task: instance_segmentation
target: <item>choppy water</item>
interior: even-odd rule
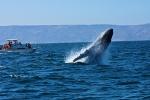
[[[82,48],[82,46],[88,45],[84,43],[56,44],[45,44],[35,45],[37,48],[37,52],[25,54],[21,53],[0,53],[0,99],[9,100],[22,100],[26,99],[37,100],[35,99],[42,100],[62,100],[60,99],[69,100],[116,100],[121,99],[144,100],[150,100],[150,42],[149,41],[145,42],[113,42],[109,50],[109,56],[107,57],[108,63],[100,65],[92,64],[91,65],[87,64],[66,64],[65,61],[66,56],[73,50],[78,50]]]

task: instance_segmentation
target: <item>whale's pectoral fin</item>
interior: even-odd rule
[[[81,54],[72,61],[74,62],[78,60],[87,56],[88,56],[89,52],[87,49],[83,54]]]

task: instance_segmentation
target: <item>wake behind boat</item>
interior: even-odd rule
[[[32,47],[33,46],[29,43],[23,44],[16,39],[8,39],[5,44],[1,45],[0,48],[0,52],[34,52],[36,49]]]

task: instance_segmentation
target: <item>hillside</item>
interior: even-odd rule
[[[91,41],[95,39],[99,34],[99,33],[108,28],[113,28],[114,30],[113,42],[114,41],[133,41],[146,40],[150,40],[150,24],[136,25],[113,25],[101,24],[99,25],[39,25],[21,26],[0,26],[0,43],[2,43],[7,39],[12,38],[16,38],[24,42],[41,43],[47,43],[56,42],[54,43],[63,42],[82,42]]]

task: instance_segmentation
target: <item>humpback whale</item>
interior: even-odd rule
[[[86,49],[73,59],[74,64],[75,63],[79,62],[86,63],[99,63],[100,60],[102,56],[111,42],[111,41],[113,34],[113,29],[111,28],[109,29],[108,29],[101,33],[93,43],[90,44],[92,45],[89,45]],[[84,59],[84,61],[82,60],[81,62],[81,59]]]

